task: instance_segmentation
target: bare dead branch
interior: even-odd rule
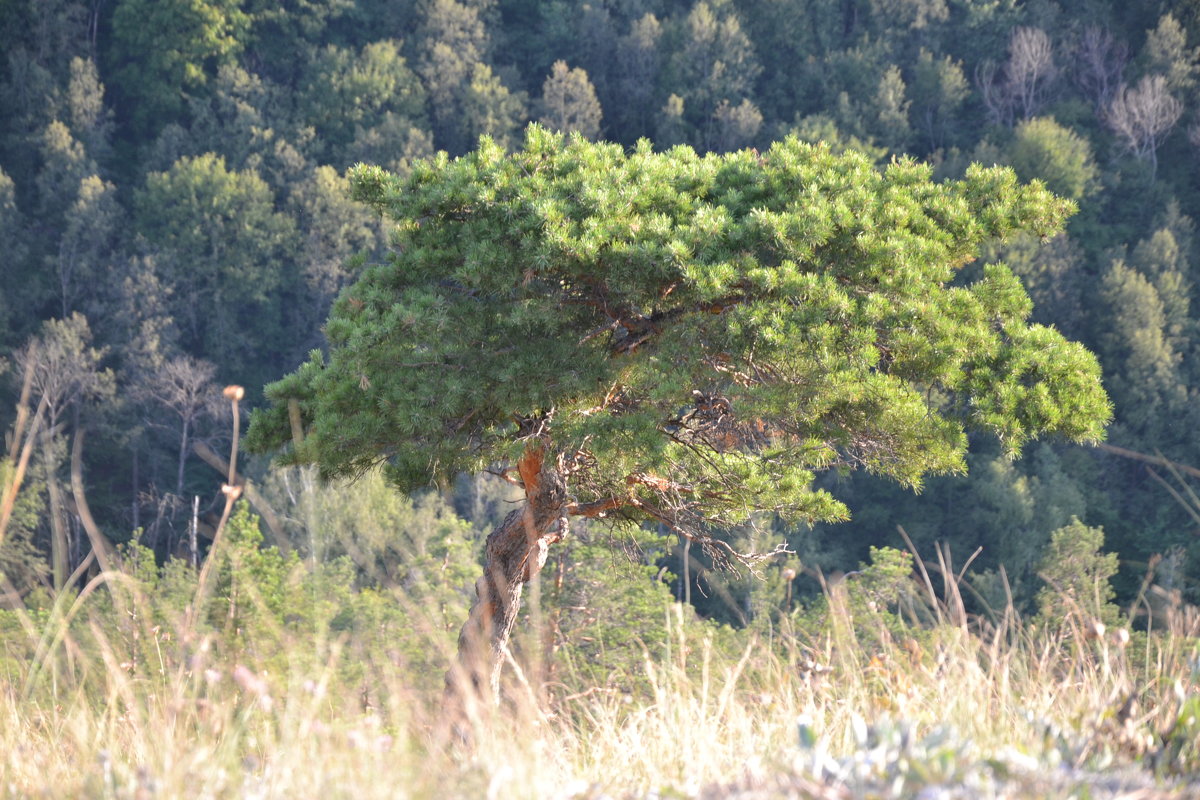
[[[1097,111],[1101,111],[1108,106],[1121,82],[1122,76],[1129,59],[1128,45],[1116,39],[1107,31],[1097,26],[1088,26],[1081,36],[1076,50],[1075,79],[1081,90],[1091,99]]]
[[[1157,150],[1181,117],[1183,110],[1183,104],[1170,94],[1165,76],[1159,75],[1149,75],[1143,77],[1135,87],[1121,86],[1104,111],[1103,120],[1124,144],[1127,151],[1140,159],[1147,159],[1151,162],[1152,173],[1157,171]]]
[[[741,564],[753,573],[757,573],[757,565],[768,559],[785,554],[792,554],[786,543],[779,543],[770,551],[763,553],[752,552],[744,553],[737,551],[727,542],[705,532],[700,525],[707,521],[695,514],[695,521],[686,521],[678,511],[671,513],[663,510],[652,504],[634,497],[630,504],[684,538],[700,546],[705,555],[711,559],[716,567],[736,572],[736,564]]]
[[[1044,106],[1048,99],[1058,71],[1053,59],[1053,47],[1047,34],[1039,28],[1021,26],[1013,30],[1008,47],[1009,58],[1005,68],[1005,75],[1014,104],[1023,119],[1030,119]]]
[[[1136,451],[1102,442],[1095,445],[1097,449],[1126,458],[1162,466],[1179,471],[1192,477],[1200,478],[1200,469],[1167,459],[1161,455],[1149,455]]]

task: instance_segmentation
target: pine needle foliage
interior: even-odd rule
[[[1036,181],[1021,186],[1010,169],[972,166],[963,180],[934,183],[929,167],[906,158],[877,169],[866,157],[788,138],[767,150],[701,155],[684,146],[657,153],[645,140],[631,150],[529,127],[522,149],[510,154],[485,137],[475,151],[454,160],[442,152],[402,178],[361,164],[352,171],[353,194],[396,223],[390,259],[365,271],[338,299],[326,327],[330,348],[266,390],[273,407],[255,413],[249,443],[258,450],[286,449],[285,461],[317,463],[327,476],[354,475],[382,462],[405,490],[496,464],[511,464],[533,439],[555,454],[578,512],[602,507],[606,514],[703,527],[738,523],[764,508],[792,519],[843,519],[846,506],[811,484],[819,470],[862,469],[918,488],[924,475],[964,471],[967,429],[992,432],[1010,453],[1044,433],[1085,441],[1099,438],[1111,412],[1093,355],[1055,330],[1027,322],[1032,304],[1017,278],[1002,264],[986,265],[972,284],[954,280],[983,244],[1024,231],[1045,237],[1058,232],[1074,207]],[[305,436],[297,442],[289,416],[289,402],[299,403]]]

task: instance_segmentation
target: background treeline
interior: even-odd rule
[[[322,341],[321,326],[333,298],[361,263],[387,248],[387,233],[368,211],[347,198],[344,169],[361,160],[400,171],[439,150],[462,154],[484,134],[511,145],[529,121],[631,145],[639,139],[716,151],[764,146],[788,134],[864,151],[883,162],[904,152],[933,163],[939,176],[957,177],[971,161],[1010,164],[1024,180],[1040,178],[1081,207],[1065,234],[1049,242],[1018,241],[987,255],[1010,263],[1031,289],[1036,316],[1098,352],[1116,408],[1112,444],[1200,466],[1200,328],[1191,305],[1198,266],[1194,221],[1200,210],[1200,4],[1193,2],[954,0],[601,0],[592,3],[481,0],[0,0],[0,354],[5,358],[0,423],[20,433],[19,398],[43,416],[36,437],[9,437],[0,468],[7,482],[29,441],[28,466],[0,547],[0,568],[20,591],[62,583],[89,552],[85,516],[117,543],[133,537],[159,556],[194,557],[222,504],[217,473],[196,455],[196,444],[223,450],[231,426],[218,387],[243,383],[250,403]],[[1119,593],[1130,597],[1152,559],[1161,585],[1200,595],[1200,526],[1168,488],[1168,472],[1095,450],[1039,442],[1018,462],[1004,460],[995,442],[974,442],[970,477],[932,480],[920,496],[862,476],[828,476],[855,515],[851,523],[808,530],[740,532],[744,537],[788,537],[805,566],[849,570],[875,545],[899,545],[898,524],[925,554],[942,540],[961,561],[982,545],[974,565],[981,598],[1004,602],[1000,565],[1020,602],[1032,606],[1051,533],[1077,519],[1105,531],[1107,548],[1120,554]],[[743,623],[755,613],[753,582],[715,577],[695,555],[668,543],[643,551],[678,576],[671,590],[718,619]],[[503,508],[499,488],[465,479],[446,496],[477,538]],[[362,576],[392,581],[383,566],[355,559]],[[293,541],[307,555],[314,542]]]

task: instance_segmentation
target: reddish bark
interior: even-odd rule
[[[452,714],[456,708],[461,712],[463,701],[496,700],[499,692],[499,680],[510,636],[519,611],[524,584],[543,568],[551,544],[561,540],[567,533],[567,495],[564,479],[552,462],[547,462],[544,446],[531,443],[516,465],[526,494],[522,507],[510,513],[487,537],[483,574],[476,583],[476,598],[459,636],[457,660],[446,676],[446,697]]]

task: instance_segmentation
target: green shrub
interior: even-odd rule
[[[1038,566],[1038,571],[1046,585],[1037,595],[1038,619],[1051,627],[1060,627],[1072,618],[1084,625],[1096,620],[1108,626],[1117,622],[1119,612],[1113,601],[1116,594],[1109,581],[1118,571],[1117,554],[1101,552],[1104,542],[1104,529],[1085,525],[1073,516],[1070,523],[1052,532],[1049,543]]]

